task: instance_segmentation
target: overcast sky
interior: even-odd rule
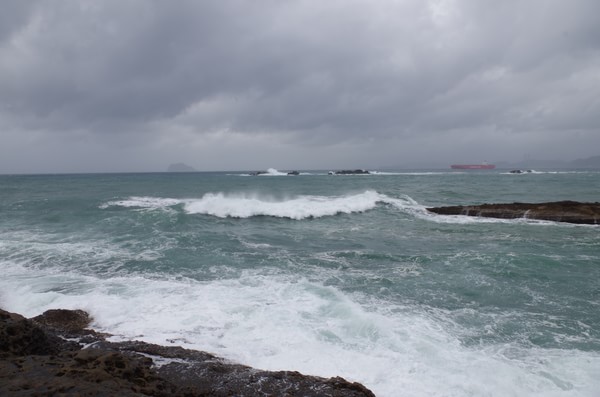
[[[184,162],[199,170],[371,168],[417,164],[444,166],[454,162],[519,161],[525,158],[571,160],[600,154],[600,1],[596,0],[203,0],[186,1],[112,0],[0,0],[0,173],[61,172],[165,171],[170,163]]]

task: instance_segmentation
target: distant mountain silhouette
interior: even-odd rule
[[[197,170],[187,164],[181,163],[170,164],[167,170],[167,172],[196,172]]]
[[[569,165],[574,168],[600,168],[600,155],[598,156],[593,156],[588,158],[582,159],[578,159],[570,162]]]
[[[502,168],[536,169],[537,168],[551,168],[574,169],[596,169],[600,168],[600,156],[594,156],[586,158],[571,161],[549,160],[538,160],[532,159],[515,163],[501,163],[498,165]]]

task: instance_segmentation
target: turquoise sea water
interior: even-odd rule
[[[205,350],[257,368],[294,370],[322,376],[340,376],[363,383],[379,396],[599,396],[600,382],[600,226],[584,226],[525,220],[496,220],[427,214],[427,206],[474,204],[487,202],[600,201],[600,173],[592,171],[511,174],[500,170],[467,172],[433,171],[392,172],[355,176],[330,176],[325,172],[309,172],[293,177],[272,170],[268,175],[252,176],[242,173],[43,175],[0,176],[0,307],[32,317],[50,308],[81,308],[94,315],[94,327],[123,339],[132,338]]]

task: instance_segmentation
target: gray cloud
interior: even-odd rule
[[[0,129],[0,172],[34,171],[26,167],[67,171],[78,165],[80,169],[93,171],[163,169],[168,162],[181,160],[206,169],[267,167],[261,162],[290,160],[289,168],[334,167],[360,157],[361,166],[401,164],[431,155],[443,161],[473,155],[473,146],[486,159],[517,160],[525,153],[554,157],[594,155],[600,145],[600,3],[593,1],[530,0],[497,2],[468,0],[342,1],[141,1],[129,0],[96,2],[71,0],[38,2],[6,1],[0,19]],[[194,163],[197,153],[220,153],[212,162]],[[18,158],[8,155],[16,150],[35,153]],[[228,165],[220,159],[239,151]],[[515,152],[514,145],[529,145]],[[88,156],[69,155],[75,150]],[[566,152],[565,141],[573,146]]]

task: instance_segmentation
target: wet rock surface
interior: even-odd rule
[[[375,396],[372,392],[359,383],[352,383],[338,377],[328,379],[305,375],[292,371],[264,371],[233,363],[208,353],[176,347],[161,346],[137,341],[115,343],[106,341],[105,335],[86,328],[91,320],[86,312],[78,310],[53,310],[30,319],[0,309],[0,396],[138,396],[312,396]]]
[[[357,175],[370,174],[370,172],[366,170],[362,169],[357,169],[353,170],[348,170],[330,171],[329,174],[332,175]]]
[[[427,208],[428,211],[442,215],[461,215],[507,219],[523,218],[580,224],[592,224],[596,225],[600,224],[600,203],[584,203],[573,201],[560,201],[558,202],[531,203],[490,204],[437,207]]]

